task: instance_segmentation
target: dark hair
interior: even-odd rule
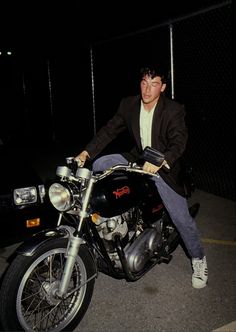
[[[143,77],[147,75],[148,76],[152,79],[157,76],[161,77],[162,84],[167,82],[167,76],[164,70],[160,65],[160,67],[156,66],[145,66],[140,69],[140,79],[142,80]]]

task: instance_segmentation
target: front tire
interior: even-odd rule
[[[75,329],[83,317],[88,308],[93,293],[95,278],[90,281],[66,298],[62,299],[55,296],[57,291],[65,263],[65,256],[67,245],[67,239],[53,239],[40,247],[33,256],[26,256],[18,255],[11,264],[3,280],[0,292],[0,317],[3,331],[46,331],[50,332],[69,331]],[[96,273],[93,260],[86,246],[81,244],[69,285],[69,293]]]

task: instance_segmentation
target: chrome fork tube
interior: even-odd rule
[[[72,235],[70,237],[69,243],[69,247],[66,256],[66,263],[63,272],[59,288],[57,295],[62,298],[67,292],[73,270],[73,269],[76,259],[79,249],[80,245],[83,241],[84,240],[80,238]]]
[[[58,223],[57,221],[57,226],[60,226],[62,218],[63,213],[62,212],[59,214]]]
[[[79,235],[85,218],[88,216],[87,209],[89,202],[89,200],[95,180],[91,178],[88,183],[84,199],[83,200],[82,208],[79,214],[80,218],[80,221],[77,229],[75,233],[73,235],[73,232],[69,231],[69,241],[66,256],[66,263],[63,272],[59,288],[57,294],[60,297],[64,297],[68,290],[69,284],[70,282],[73,269],[79,250],[80,245],[85,242],[84,241]]]
[[[87,189],[84,197],[83,200],[82,208],[79,214],[80,216],[80,222],[78,226],[77,231],[80,232],[83,224],[84,218],[86,218],[88,216],[87,211],[87,209],[89,202],[90,197],[95,180],[92,178],[91,178],[88,183]]]

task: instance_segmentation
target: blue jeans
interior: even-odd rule
[[[201,245],[199,233],[194,219],[193,219],[189,213],[189,211],[186,198],[178,194],[169,186],[165,183],[161,176],[153,177],[153,178],[160,196],[173,222],[178,230],[187,249],[190,257],[198,258],[202,258],[204,255],[204,250]],[[111,155],[106,155],[99,158],[93,163],[93,171],[102,171],[108,168],[117,164],[128,164],[128,162],[122,155],[118,154],[109,154]]]

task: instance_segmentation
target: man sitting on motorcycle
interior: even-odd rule
[[[123,98],[120,103],[117,113],[102,127],[79,155],[74,158],[83,166],[87,159],[93,160],[103,149],[123,131],[127,129],[131,137],[135,144],[132,150],[126,153],[105,155],[95,160],[93,164],[93,171],[102,171],[116,164],[125,164],[140,159],[143,151],[147,145],[161,152],[165,155],[165,159],[161,166],[157,166],[151,163],[146,161],[143,166],[143,170],[153,173],[159,173],[154,179],[158,191],[172,220],[179,232],[190,257],[193,271],[192,278],[192,286],[195,288],[202,288],[206,286],[208,278],[206,257],[200,239],[195,221],[189,213],[183,182],[181,180],[181,158],[186,148],[188,133],[185,121],[185,111],[184,106],[166,97],[164,93],[166,86],[166,79],[164,74],[158,66],[152,66],[141,68],[140,95]]]

